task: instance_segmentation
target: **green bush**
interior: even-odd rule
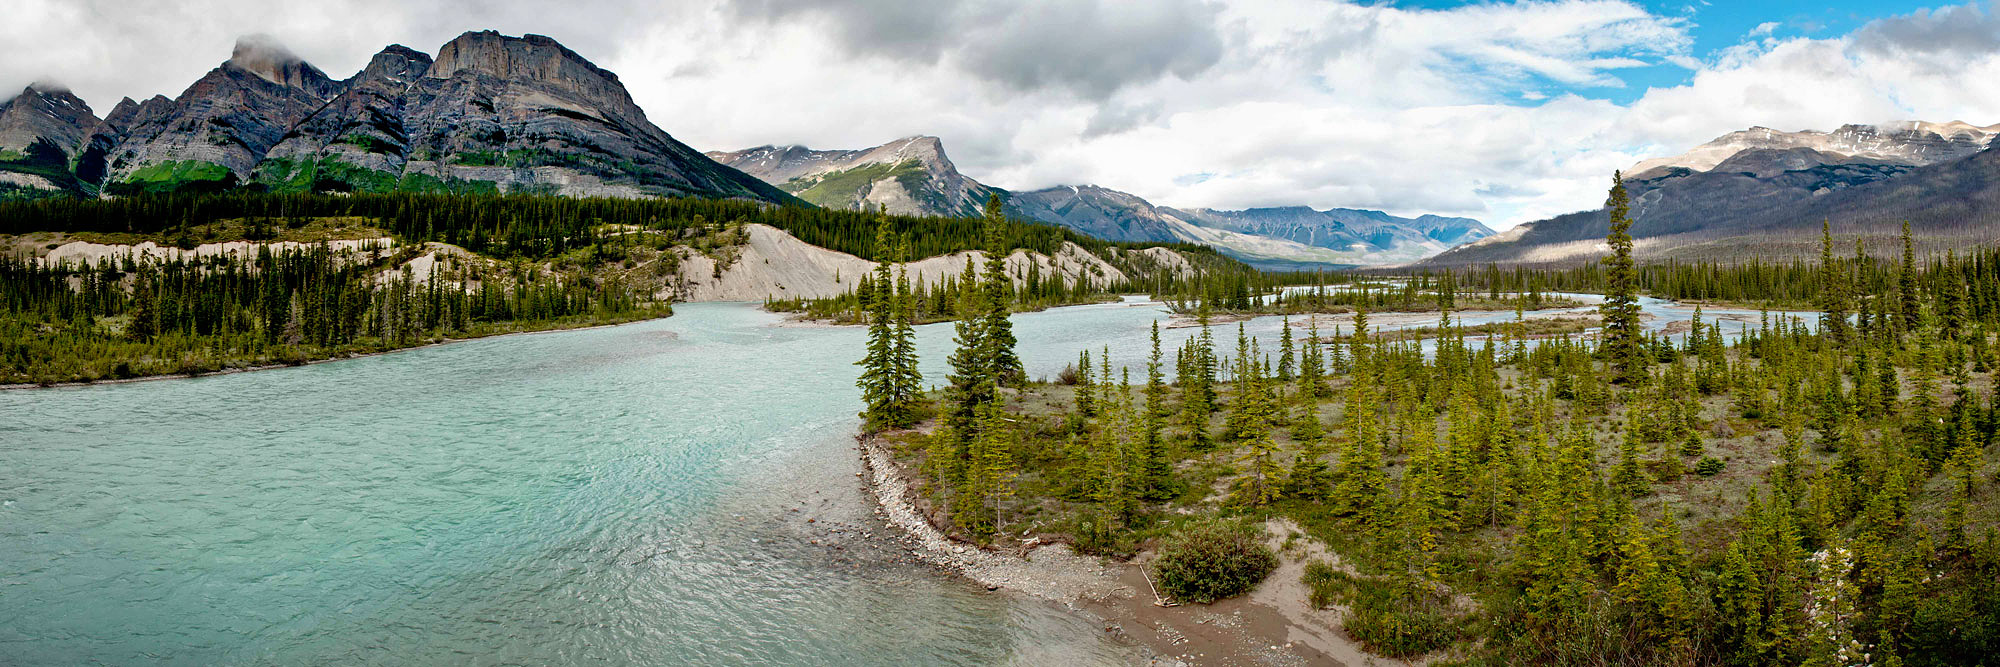
[[[1314,560],[1308,563],[1301,580],[1309,589],[1309,604],[1316,609],[1326,608],[1340,600],[1352,595],[1354,587],[1352,579],[1325,561]]]
[[[1388,579],[1367,579],[1357,582],[1350,614],[1344,622],[1345,631],[1372,652],[1395,658],[1409,658],[1423,655],[1447,646],[1457,637],[1460,621],[1448,596],[1407,581]]]
[[[1705,456],[1698,461],[1695,467],[1695,471],[1700,475],[1704,477],[1711,477],[1722,472],[1725,468],[1725,464],[1712,456]]]
[[[1247,592],[1278,566],[1278,557],[1254,532],[1240,526],[1209,522],[1190,526],[1168,538],[1161,547],[1153,568],[1162,588],[1176,599],[1205,604]]]

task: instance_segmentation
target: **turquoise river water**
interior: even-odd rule
[[[485,339],[327,364],[193,379],[0,392],[0,664],[1117,664],[1134,656],[1088,620],[1041,602],[984,590],[911,561],[873,518],[853,447],[859,329],[785,326],[751,304],[685,304],[674,317],[620,327]],[[1082,348],[1113,347],[1113,363],[1142,368],[1149,322],[1167,317],[1156,304],[1130,301],[1017,315],[1020,350],[1032,376],[1052,375]],[[919,327],[927,381],[941,382],[952,327]],[[1660,324],[1681,316],[1663,302],[1647,302]],[[1195,330],[1174,328],[1165,335],[1170,350]],[[1249,326],[1274,337],[1278,321],[1263,317]]]

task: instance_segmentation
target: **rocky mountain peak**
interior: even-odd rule
[[[249,35],[239,39],[232,50],[232,55],[225,65],[253,74],[267,81],[289,87],[301,87],[312,86],[329,79],[324,73],[304,61],[269,35]]]
[[[23,154],[42,144],[37,150],[50,151],[66,156],[72,152],[84,133],[98,122],[89,105],[60,85],[46,82],[38,82],[26,86],[19,95],[0,103],[0,150]]]
[[[1676,168],[1699,172],[1711,170],[1737,154],[1751,150],[1811,149],[1837,158],[1859,158],[1915,166],[1931,164],[1957,159],[1986,148],[2000,133],[2000,125],[1981,127],[1958,121],[1939,123],[1923,121],[1901,121],[1881,124],[1848,124],[1831,131],[1785,131],[1759,126],[1726,134],[1680,155],[1643,160],[1626,171],[1629,176],[1642,179],[1663,175]]]
[[[375,54],[354,80],[382,80],[405,85],[424,75],[434,63],[429,55],[396,43]]]
[[[549,37],[532,34],[516,37],[508,36],[492,30],[464,33],[441,47],[426,76],[434,78],[448,78],[463,71],[504,79],[521,79],[548,82],[568,80],[594,80],[598,83],[619,86],[617,75],[599,67]]]

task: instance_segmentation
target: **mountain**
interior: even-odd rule
[[[18,95],[0,104],[0,185],[21,188],[62,189],[73,187],[74,179],[68,172],[68,165],[86,130],[99,121],[86,103],[66,90],[46,84],[35,84],[27,87]]]
[[[1413,261],[1494,233],[1476,220],[1435,216],[1400,218],[1376,211],[1295,207],[1235,211],[1158,207],[1138,196],[1093,185],[1066,185],[1016,193],[984,185],[958,172],[936,137],[915,135],[863,150],[815,150],[801,146],[768,146],[706,154],[713,159],[757,177],[819,206],[848,209],[886,205],[891,213],[944,216],[978,215],[987,196],[1000,194],[1011,216],[1063,225],[1098,238],[1117,241],[1175,241],[1209,244],[1241,260],[1271,269],[1369,265]]]
[[[1988,197],[1985,168],[1997,160],[1991,134],[1965,124],[1906,123],[1903,127],[1955,130],[1952,136],[1914,129],[1889,133],[1855,132],[1852,124],[1833,133],[1795,133],[1817,139],[1844,135],[1855,140],[1816,146],[1741,147],[1703,170],[1688,165],[1718,156],[1741,132],[1723,137],[1684,157],[1642,163],[1625,182],[1631,198],[1635,256],[1643,260],[1686,259],[1729,261],[1750,258],[1808,257],[1817,255],[1820,222],[1827,221],[1841,234],[1892,236],[1905,217],[1931,242],[1943,245],[1993,237],[1989,214],[1966,203]],[[1470,265],[1496,263],[1576,263],[1607,253],[1608,213],[1599,208],[1529,223],[1424,260],[1423,265]]]
[[[1645,177],[1654,169],[1686,168],[1693,171],[1708,171],[1738,153],[1750,150],[1803,148],[1848,158],[1862,158],[1919,166],[1957,159],[1985,148],[2000,131],[2000,125],[1981,127],[1958,121],[1943,123],[1904,121],[1877,126],[1850,124],[1831,132],[1811,131],[1786,132],[1760,127],[1729,133],[1680,155],[1642,161],[1624,172],[1635,177]]]
[[[730,152],[711,151],[705,154],[720,163],[756,177],[806,201],[823,207],[848,210],[885,206],[891,214],[957,217],[978,216],[990,194],[999,192],[962,175],[944,153],[940,139],[929,136],[911,136],[865,150],[814,150],[801,146],[766,146]]]
[[[1414,261],[1440,253],[1456,245],[1491,235],[1493,231],[1476,220],[1427,215],[1419,218],[1401,218],[1378,211],[1347,209],[1317,210],[1302,206],[1239,210],[1196,209],[1185,212],[1196,224],[1255,236],[1285,240],[1312,247],[1334,251],[1354,264],[1378,264]]]
[[[383,50],[353,77],[336,81],[276,44],[254,39],[239,41],[230,58],[173,99],[122,100],[102,121],[84,113],[37,131],[72,157],[69,183],[41,183],[34,187],[110,193],[229,188],[244,185],[278,191],[479,191],[615,196],[713,196],[789,202],[797,200],[755,178],[716,163],[652,125],[616,76],[551,39],[540,35],[513,37],[489,31],[466,33],[441,46],[435,57],[395,44]],[[0,163],[0,171],[30,173],[9,163]]]

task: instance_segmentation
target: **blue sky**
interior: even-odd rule
[[[1722,0],[1715,2],[1689,2],[1685,0],[1639,0],[1634,3],[1661,17],[1683,20],[1690,42],[1686,54],[1700,61],[1711,61],[1725,50],[1762,38],[1829,38],[1849,34],[1872,21],[1938,7],[1943,3],[1916,0],[1755,0]],[[1610,74],[1621,81],[1623,86],[1566,86],[1543,77],[1520,92],[1552,95],[1564,92],[1626,104],[1634,102],[1650,88],[1686,85],[1695,73],[1686,66],[1655,60],[1653,65],[1615,70]],[[1477,5],[1512,4],[1503,2],[1467,2],[1444,0],[1409,0],[1383,3],[1404,9],[1448,10]],[[1769,24],[1769,31],[1759,30]]]

